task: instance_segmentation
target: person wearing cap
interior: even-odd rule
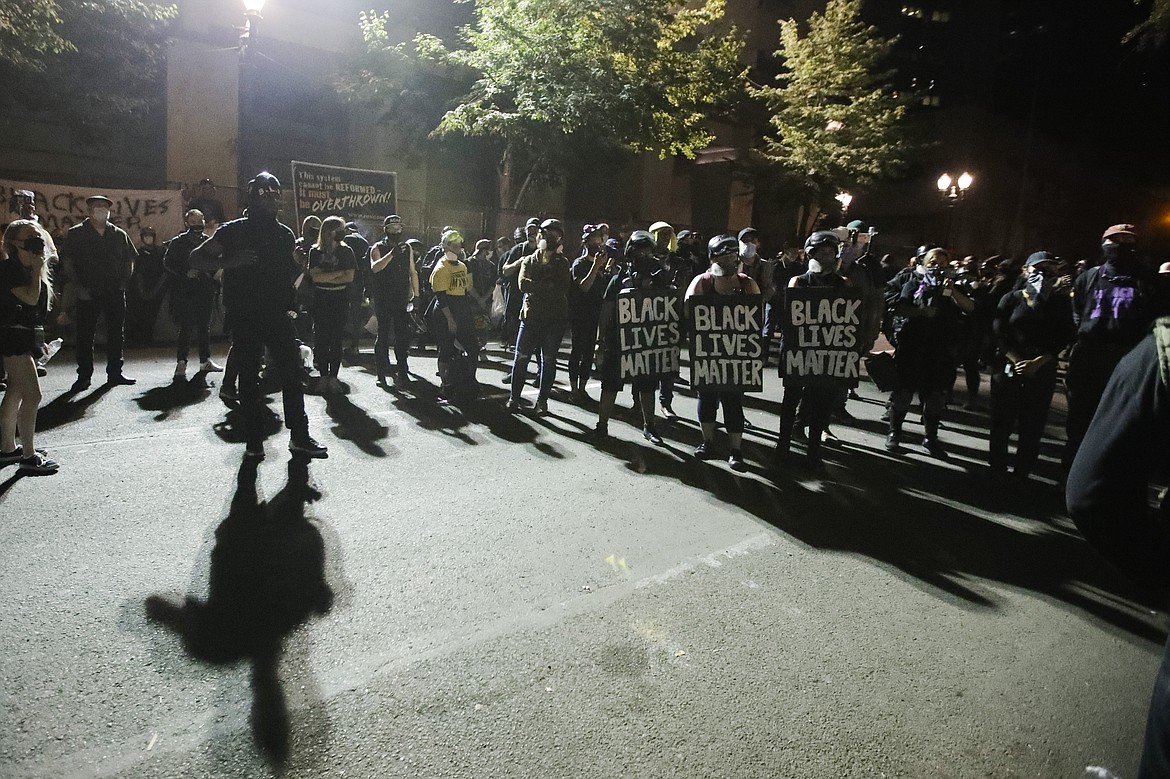
[[[486,316],[490,311],[492,303],[492,296],[495,285],[497,260],[494,254],[494,243],[490,239],[482,238],[476,241],[473,252],[466,261],[474,283],[471,291],[476,307],[476,316]]]
[[[1058,356],[1072,341],[1075,335],[1070,297],[1055,287],[1058,260],[1051,252],[1038,251],[1025,260],[1025,285],[1002,296],[994,311],[993,328],[996,345],[996,359],[992,364],[989,463],[994,475],[1008,474],[1010,435],[1016,431],[1018,440],[1012,476],[1021,480],[1028,477],[1039,457],[1040,446],[1057,380]]]
[[[568,362],[568,370],[572,400],[577,403],[587,400],[586,386],[590,378],[594,357],[603,299],[614,263],[605,248],[606,232],[601,225],[587,224],[582,229],[582,247],[580,256],[573,261],[570,270],[573,281],[568,298],[570,314],[571,349]]]
[[[196,194],[188,201],[187,208],[201,211],[204,215],[208,227],[211,233],[225,221],[225,210],[221,201],[216,197],[217,189],[212,179],[205,177],[199,181],[196,187]]]
[[[191,209],[185,215],[187,230],[172,238],[168,243],[163,262],[164,268],[171,276],[170,310],[179,329],[176,344],[176,363],[174,380],[185,380],[191,339],[195,337],[203,374],[223,370],[211,360],[210,341],[210,326],[212,313],[219,284],[212,274],[192,268],[189,263],[190,253],[209,236],[204,215],[198,209]]]
[[[375,363],[379,385],[386,386],[386,377],[391,371],[389,360],[389,344],[393,339],[395,356],[393,371],[394,386],[401,389],[410,381],[408,360],[411,337],[409,305],[419,297],[419,283],[413,248],[404,239],[404,225],[400,216],[395,214],[386,217],[383,224],[384,238],[370,248],[370,278],[369,287],[378,324],[378,332],[374,347]]]
[[[766,365],[770,356],[772,339],[776,329],[776,310],[773,304],[777,291],[773,281],[773,265],[761,255],[759,232],[751,226],[741,229],[737,235],[741,270],[754,280],[760,290],[765,309],[761,334],[767,351],[764,356]]]
[[[687,266],[685,286],[689,286],[690,281],[697,275],[705,271],[708,264],[705,248],[702,244],[701,236],[695,231],[685,229],[678,232],[677,236],[678,244],[678,255]]]
[[[474,287],[474,279],[464,259],[464,240],[459,231],[452,228],[442,233],[440,245],[444,253],[436,262],[430,278],[430,285],[436,295],[430,309],[431,329],[435,336],[438,347],[438,369],[441,383],[440,402],[445,403],[477,400],[479,396],[479,387],[476,376],[480,346],[474,323],[474,307],[471,291]]]
[[[539,387],[535,410],[538,415],[548,414],[548,402],[555,380],[558,354],[568,319],[568,296],[572,280],[569,262],[563,251],[564,229],[559,219],[548,219],[541,223],[537,250],[522,259],[518,276],[517,287],[524,296],[511,379],[511,389],[507,409],[511,414],[521,409],[521,395],[531,355],[540,354]]]
[[[516,244],[501,257],[499,265],[499,274],[505,297],[505,313],[501,327],[501,341],[506,351],[514,348],[520,318],[523,296],[516,284],[522,260],[536,250],[540,231],[540,220],[534,217],[528,219]],[[505,384],[511,384],[510,372],[505,378]]]
[[[886,302],[894,309],[896,342],[895,349],[896,384],[890,398],[889,430],[886,442],[886,451],[897,452],[901,450],[904,421],[914,395],[918,395],[923,407],[922,417],[924,429],[923,447],[934,457],[945,457],[945,451],[938,437],[942,414],[945,408],[945,393],[953,383],[955,371],[955,354],[961,313],[971,313],[975,302],[954,286],[953,280],[945,277],[944,269],[949,261],[949,254],[942,248],[928,249],[914,268],[913,274],[895,294],[887,294]]]
[[[270,357],[266,374],[278,378],[282,393],[285,426],[290,430],[289,450],[295,455],[312,458],[328,457],[328,449],[310,436],[301,378],[302,362],[294,324],[297,318],[294,279],[301,272],[294,258],[294,233],[277,219],[282,190],[279,179],[264,171],[247,183],[247,211],[245,217],[222,224],[213,235],[193,250],[188,258],[192,268],[214,272],[223,267],[223,295],[227,324],[232,334],[232,351],[239,365],[239,395],[246,442],[246,457],[264,458],[264,407],[258,372],[266,348]]]
[[[168,286],[169,278],[163,266],[163,250],[158,244],[156,232],[153,227],[145,226],[140,231],[140,240],[134,270],[127,291],[126,337],[131,346],[152,346],[156,321]]]
[[[126,309],[126,287],[133,273],[137,252],[127,233],[109,221],[113,202],[105,195],[94,195],[86,198],[87,218],[69,229],[61,249],[67,273],[76,286],[77,379],[72,387],[74,392],[89,388],[94,368],[93,346],[99,314],[105,317],[106,328],[106,363],[107,383],[112,385],[137,383],[123,374],[123,346]]]
[[[330,216],[323,220],[317,242],[310,249],[308,257],[308,273],[313,289],[314,354],[321,377],[320,387],[326,393],[339,393],[344,391],[339,378],[350,298],[349,288],[354,283],[356,263],[353,250],[343,241],[347,231],[345,221],[341,216]]]
[[[1077,329],[1076,340],[1069,354],[1065,383],[1068,406],[1066,421],[1066,445],[1061,462],[1066,470],[1070,467],[1115,366],[1126,353],[1144,337],[1156,317],[1166,312],[1166,302],[1152,269],[1146,266],[1137,254],[1137,238],[1133,224],[1116,224],[1103,231],[1101,244],[1102,264],[1083,273],[1073,286],[1073,314]]]

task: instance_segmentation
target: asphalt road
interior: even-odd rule
[[[550,418],[506,417],[498,399],[467,413],[433,403],[434,361],[416,357],[414,390],[400,395],[377,388],[368,367],[343,368],[351,392],[335,399],[306,398],[314,434],[330,447],[330,458],[306,464],[289,461],[286,432],[275,430],[259,468],[241,467],[243,446],[213,387],[170,385],[172,364],[162,348],[132,353],[127,369],[138,385],[63,395],[73,378],[69,353],[57,356],[46,382],[40,442],[63,464],[57,477],[15,479],[0,471],[0,777],[826,777],[1082,777],[1087,766],[1105,766],[1124,778],[1135,775],[1146,706],[1166,629],[1166,617],[1098,560],[1063,515],[1051,440],[1038,479],[1021,488],[993,486],[981,468],[986,415],[952,409],[945,419],[946,463],[914,451],[895,459],[882,450],[881,396],[867,383],[821,473],[770,459],[780,391],[776,379],[748,402],[747,473],[689,458],[698,437],[694,399],[680,395],[665,447],[650,446],[632,424],[611,424],[616,440],[599,450],[586,440],[594,413],[554,400]],[[499,352],[480,374],[501,396]]]

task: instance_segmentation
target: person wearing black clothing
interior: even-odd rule
[[[598,415],[594,435],[599,441],[608,438],[608,424],[616,404],[617,396],[624,386],[621,371],[622,350],[619,338],[618,317],[618,300],[620,296],[634,294],[640,291],[666,292],[674,289],[670,272],[661,267],[654,255],[654,240],[647,231],[634,231],[626,243],[624,259],[628,272],[613,275],[606,288],[600,313],[596,359],[601,388]],[[635,402],[641,413],[644,439],[661,445],[662,439],[656,431],[654,393],[658,380],[656,376],[639,376],[631,380]]]
[[[126,307],[126,287],[132,275],[137,252],[126,232],[108,221],[113,202],[102,194],[86,198],[88,217],[67,231],[61,252],[77,288],[77,379],[72,387],[75,392],[90,387],[94,366],[93,351],[97,320],[100,314],[104,314],[106,324],[107,384],[136,384],[136,380],[123,375],[123,344]]]
[[[1166,443],[1170,436],[1170,318],[1160,318],[1154,323],[1153,332],[1147,335],[1116,365],[1069,472],[1065,493],[1069,515],[1087,542],[1121,571],[1164,598],[1170,588],[1170,526],[1167,522],[1168,506],[1165,496],[1156,511],[1148,506],[1151,483],[1165,484],[1170,474]],[[1155,684],[1148,714],[1142,754],[1137,779],[1163,779],[1170,775],[1170,646],[1168,642]]]
[[[1076,341],[1069,355],[1065,380],[1068,403],[1066,426],[1067,441],[1062,463],[1066,469],[1070,467],[1114,368],[1125,354],[1144,337],[1154,319],[1164,312],[1154,273],[1144,267],[1136,252],[1136,236],[1132,225],[1120,224],[1107,228],[1102,237],[1103,264],[1082,274],[1073,285],[1073,313],[1077,327]]]
[[[523,235],[511,249],[504,254],[499,263],[499,273],[505,297],[505,313],[501,329],[501,341],[506,350],[514,348],[516,336],[519,327],[520,315],[524,295],[519,289],[517,281],[522,259],[536,250],[539,237],[540,219],[530,218],[525,225]],[[510,375],[505,383],[510,383]]]
[[[784,386],[776,453],[781,456],[789,453],[798,410],[800,408],[808,428],[806,457],[811,466],[819,466],[822,461],[821,454],[822,438],[835,407],[843,402],[845,390],[832,386],[806,386],[803,381],[785,376],[785,367],[782,357],[778,371]],[[809,271],[789,278],[787,288],[821,287],[842,288],[852,284],[839,274],[842,245],[837,235],[830,231],[813,232],[805,241],[804,251],[808,259]]]
[[[324,219],[317,243],[310,249],[308,257],[308,273],[313,286],[314,354],[321,377],[321,388],[327,392],[338,392],[342,389],[338,376],[341,365],[346,323],[350,302],[349,288],[354,284],[356,262],[353,251],[344,241],[346,226],[342,217],[332,216]]]
[[[754,279],[740,269],[742,242],[730,235],[714,236],[708,243],[709,270],[693,278],[685,294],[685,300],[690,301],[697,297],[725,295],[760,295],[760,290]],[[702,391],[698,397],[698,416],[702,439],[694,451],[694,456],[701,460],[712,459],[718,409],[722,406],[729,447],[728,465],[737,471],[743,469],[742,440],[745,422],[742,391]]]
[[[572,400],[579,403],[587,400],[586,386],[590,378],[597,338],[602,302],[610,276],[612,261],[604,246],[604,233],[599,225],[584,225],[582,253],[573,263],[570,270],[573,280],[569,296],[571,347],[568,368]]]
[[[204,178],[198,183],[196,195],[190,199],[187,205],[188,210],[198,210],[203,213],[209,229],[213,232],[221,224],[226,220],[223,203],[216,196],[216,186],[211,178]]]
[[[995,310],[993,328],[997,345],[997,358],[992,366],[989,463],[995,474],[1007,473],[1009,439],[1014,429],[1019,439],[1012,476],[1026,480],[1039,457],[1040,444],[1057,381],[1058,356],[1075,337],[1071,302],[1067,294],[1054,288],[1054,277],[1057,271],[1057,260],[1050,252],[1033,253],[1026,261],[1027,285],[1003,296]]]
[[[214,235],[191,252],[190,267],[211,272],[224,267],[223,288],[227,320],[233,336],[233,351],[240,350],[239,394],[245,422],[248,457],[263,457],[262,416],[263,407],[258,368],[266,346],[269,352],[269,371],[277,376],[281,384],[285,424],[290,431],[290,452],[309,457],[327,457],[327,449],[310,437],[300,376],[301,359],[295,331],[296,305],[293,283],[299,271],[293,256],[295,235],[276,218],[282,190],[278,178],[264,171],[250,181],[247,189],[248,215],[222,225]]]
[[[386,375],[391,372],[389,361],[389,343],[393,339],[395,354],[393,377],[394,386],[400,388],[410,381],[408,359],[411,339],[410,316],[406,307],[419,296],[419,286],[414,253],[409,244],[403,241],[403,224],[400,215],[390,215],[385,218],[383,226],[385,237],[370,248],[370,265],[369,288],[378,324],[378,332],[374,348],[375,362],[379,385],[386,386]]]
[[[157,243],[157,234],[152,227],[144,227],[140,232],[140,242],[132,276],[127,291],[126,340],[136,346],[152,345],[155,326],[169,279],[163,265],[164,250]]]
[[[924,254],[907,281],[899,288],[887,289],[887,302],[894,310],[896,385],[891,395],[889,429],[885,448],[893,453],[901,448],[903,423],[915,392],[922,403],[925,434],[922,444],[933,456],[942,457],[945,453],[937,436],[945,403],[945,393],[954,381],[960,313],[973,311],[974,302],[955,287],[953,280],[944,277],[943,270],[949,258],[945,250],[934,247]],[[897,285],[898,276],[890,285]]]
[[[189,263],[190,253],[207,238],[205,216],[199,210],[189,210],[186,215],[187,230],[170,240],[164,259],[164,268],[172,275],[171,294],[171,311],[179,327],[176,346],[176,366],[174,376],[176,380],[184,380],[192,335],[197,339],[201,372],[215,372],[223,369],[211,361],[210,342],[210,325],[212,312],[219,285],[211,273],[192,268]]]

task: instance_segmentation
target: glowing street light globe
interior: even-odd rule
[[[265,3],[265,0],[243,0],[246,16],[259,16]]]
[[[937,187],[940,192],[945,192],[952,186],[952,180],[949,174],[944,173],[937,181]]]
[[[957,184],[960,190],[966,190],[970,188],[973,183],[973,176],[967,172],[962,173],[957,180]]]

